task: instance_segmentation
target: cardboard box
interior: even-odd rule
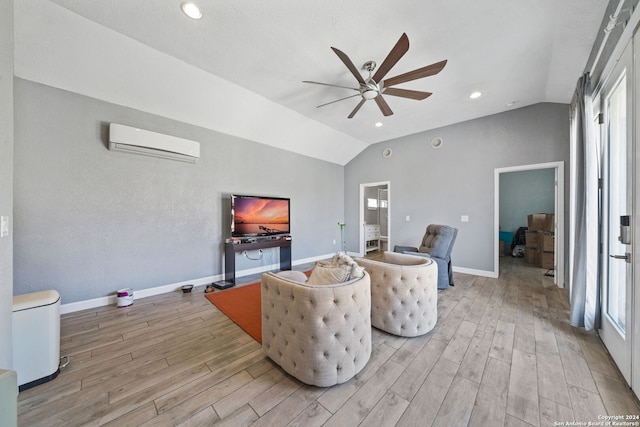
[[[547,232],[539,233],[539,243],[538,247],[545,252],[553,252],[555,249],[555,238],[553,233]]]
[[[530,248],[535,249],[538,247],[538,232],[534,231],[526,231],[525,234],[525,239],[526,245],[525,243],[526,248]]]
[[[553,233],[555,232],[555,215],[553,214],[546,214],[545,223],[545,227],[544,231],[550,232]]]
[[[545,213],[540,213],[536,214],[532,214],[528,215],[528,231],[544,231],[547,224],[547,218]]]
[[[505,242],[502,240],[500,240],[499,243],[499,257],[503,257],[505,252]]]
[[[540,267],[546,269],[553,269],[555,268],[554,259],[554,252],[540,252],[541,256],[541,258]]]
[[[536,255],[537,251],[533,248],[525,247],[525,258],[528,264],[535,265],[536,261]]]

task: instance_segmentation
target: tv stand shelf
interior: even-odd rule
[[[291,238],[279,238],[275,239],[261,240],[253,242],[248,242],[242,243],[237,241],[225,242],[225,281],[214,282],[213,285],[216,289],[226,289],[235,286],[235,254],[238,252],[276,247],[280,247],[280,270],[291,270]]]

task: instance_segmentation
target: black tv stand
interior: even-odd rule
[[[212,285],[217,289],[221,290],[230,288],[235,286],[235,253],[244,251],[278,247],[280,248],[280,270],[291,270],[291,236],[279,237],[271,237],[267,239],[257,239],[254,241],[247,241],[233,240],[225,242],[225,280],[214,282]]]

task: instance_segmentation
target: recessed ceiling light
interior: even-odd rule
[[[470,99],[476,99],[482,96],[482,93],[478,91],[476,91],[472,93],[467,97]]]
[[[382,127],[383,125],[383,123],[381,122],[377,122],[373,125],[376,127]]]
[[[181,3],[181,8],[184,13],[189,17],[193,19],[199,19],[202,17],[202,13],[197,5],[193,3],[189,2],[185,2]]]

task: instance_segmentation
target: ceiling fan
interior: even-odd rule
[[[384,116],[391,116],[393,112],[383,97],[382,94],[418,100],[424,100],[433,93],[420,91],[396,88],[391,86],[438,74],[448,62],[445,60],[383,80],[384,77],[409,49],[409,41],[407,36],[404,32],[401,37],[372,77],[373,72],[376,68],[376,62],[368,61],[363,65],[363,69],[369,72],[369,77],[365,80],[353,63],[345,53],[336,48],[331,48],[354,76],[359,84],[358,88],[311,81],[302,81],[308,83],[354,90],[357,94],[349,96],[327,103],[318,106],[318,108],[347,99],[358,96],[362,98],[347,118],[352,119],[366,101],[373,99],[380,109]]]

